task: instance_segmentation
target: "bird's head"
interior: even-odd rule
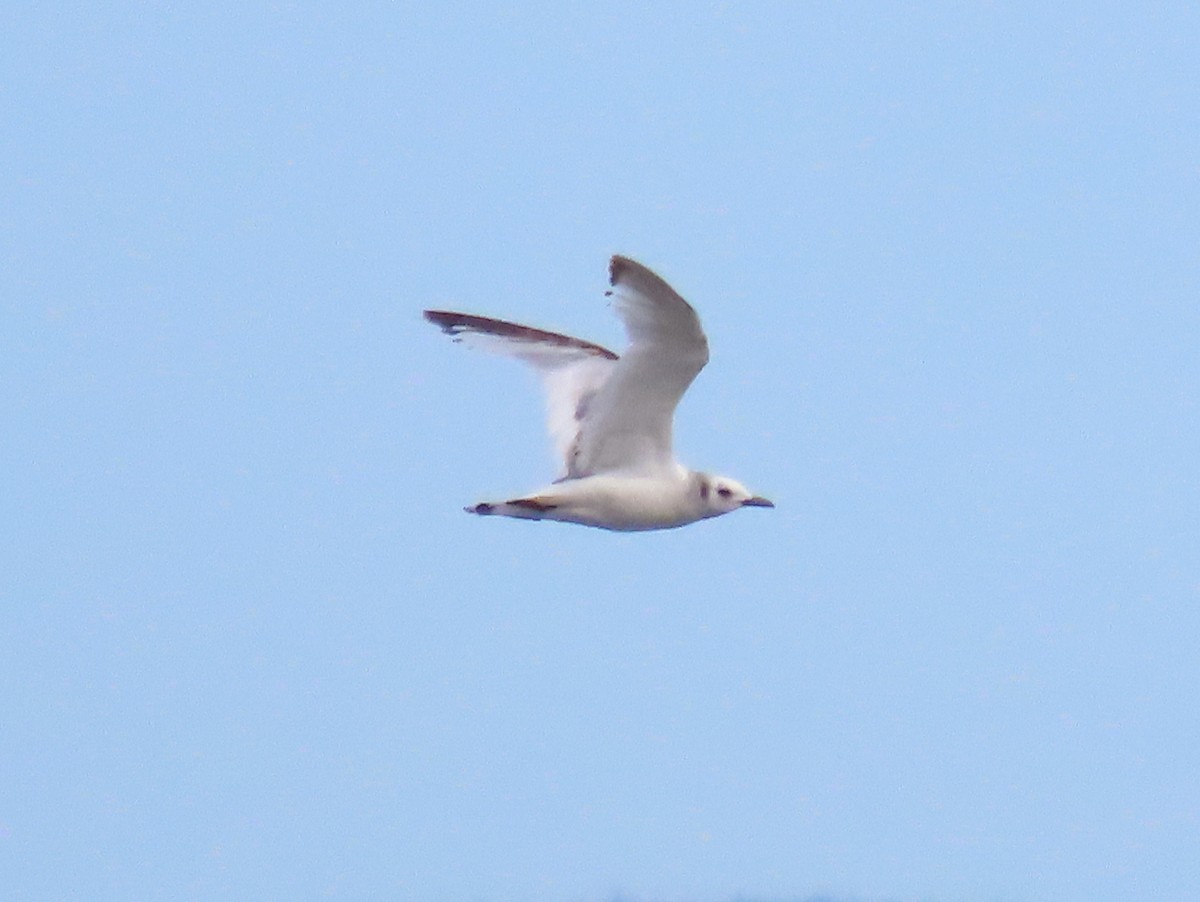
[[[754,507],[773,508],[774,504],[766,498],[752,494],[746,487],[737,481],[727,477],[704,474],[697,474],[697,485],[696,489],[699,501],[707,517],[718,516],[743,507]]]

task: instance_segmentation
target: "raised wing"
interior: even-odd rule
[[[547,424],[562,466],[562,477],[576,475],[570,463],[577,453],[581,423],[586,419],[593,398],[616,368],[617,355],[603,347],[583,340],[505,321],[458,312],[427,310],[423,316],[457,340],[463,340],[482,349],[518,358],[534,367],[542,379],[547,398]]]
[[[576,476],[612,471],[651,473],[676,468],[672,450],[673,416],[679,400],[708,360],[707,340],[694,309],[661,278],[639,263],[621,256],[613,256],[610,266],[611,295],[631,344],[588,405],[574,458],[568,461],[568,474]]]

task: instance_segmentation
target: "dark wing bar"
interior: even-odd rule
[[[455,338],[464,332],[473,332],[526,342],[550,344],[579,350],[617,361],[618,355],[599,345],[576,338],[510,322],[476,315],[449,311],[425,310],[424,317],[430,322],[438,326],[445,332]]]

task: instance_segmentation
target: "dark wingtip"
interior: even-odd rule
[[[634,261],[627,257],[620,255],[613,255],[610,260],[609,271],[610,284],[615,286],[623,273],[628,269],[638,265]]]
[[[449,335],[454,335],[464,327],[463,319],[465,315],[454,312],[435,310],[424,310],[423,315],[426,320],[437,326]]]

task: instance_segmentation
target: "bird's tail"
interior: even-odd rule
[[[465,512],[481,515],[489,515],[504,516],[525,519],[543,519],[556,508],[556,504],[544,498],[535,496],[513,499],[502,502],[483,502],[464,508]]]

